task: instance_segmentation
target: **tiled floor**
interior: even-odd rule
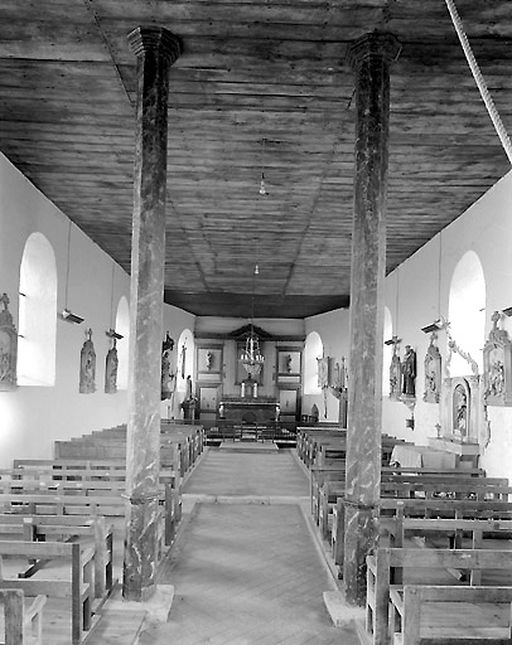
[[[168,623],[146,624],[140,637],[140,645],[303,645],[357,645],[356,632],[334,628],[323,604],[322,592],[336,588],[318,552],[298,503],[308,492],[308,482],[290,452],[209,450],[187,484],[184,494],[200,500],[202,495],[214,495],[226,503],[198,501],[192,511],[161,575],[160,582],[175,585],[175,596]]]

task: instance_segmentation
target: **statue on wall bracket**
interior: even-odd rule
[[[425,388],[423,396],[423,401],[431,403],[440,403],[442,376],[442,358],[437,343],[438,333],[434,331],[431,335],[430,340],[430,344],[427,350],[424,363],[425,381]]]
[[[79,392],[84,394],[93,393],[96,391],[95,377],[96,361],[96,355],[92,338],[92,329],[90,328],[86,330],[86,339],[81,350],[80,359],[80,369]]]
[[[174,393],[175,387],[175,372],[173,368],[172,353],[175,344],[168,331],[167,330],[166,336],[162,344],[161,365],[161,400],[170,399]]]
[[[402,377],[401,400],[405,397],[415,397],[415,385],[417,368],[416,367],[416,352],[410,345],[406,345],[404,356],[402,362]]]
[[[116,345],[117,341],[115,337],[111,337],[112,345],[108,351],[106,356],[105,373],[105,384],[104,391],[108,394],[115,394],[117,390],[118,356]]]
[[[487,405],[506,406],[512,405],[512,342],[506,330],[498,327],[504,316],[496,310],[491,318],[493,325],[483,349],[483,373],[484,399]]]
[[[341,362],[336,362],[334,358],[329,359],[334,365],[329,371],[330,376],[329,389],[331,393],[339,402],[338,420],[339,420],[341,428],[347,428],[348,410],[348,372],[346,364],[346,359],[343,355],[341,358]]]
[[[389,399],[399,401],[400,399],[402,380],[402,369],[401,360],[398,352],[399,348],[400,340],[397,336],[393,336],[391,340],[385,342],[393,345],[393,352],[390,364],[389,373]]]
[[[7,294],[4,292],[0,298],[0,304],[3,308],[0,312],[0,391],[10,391],[16,389],[17,385],[17,376],[16,372],[17,358],[17,331],[14,325],[12,315],[8,308],[10,300]]]

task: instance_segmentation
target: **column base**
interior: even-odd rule
[[[357,607],[347,604],[343,591],[324,591],[323,596],[324,603],[335,627],[353,627],[356,621],[360,621],[364,622],[365,614],[365,608],[361,607]]]
[[[151,589],[152,592],[149,598],[139,601],[122,598],[112,600],[108,605],[109,609],[127,611],[138,611],[142,610],[146,611],[146,617],[151,620],[157,622],[167,622],[171,608],[174,596],[174,585],[159,584],[149,588],[142,590],[142,595]]]

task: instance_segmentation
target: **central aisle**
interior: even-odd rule
[[[226,449],[209,449],[185,486],[184,505],[186,510],[183,528],[169,555],[159,582],[175,585],[175,595],[168,622],[164,624],[147,625],[140,637],[140,645],[303,645],[355,645],[359,640],[354,632],[333,627],[323,603],[322,592],[336,589],[336,585],[323,562],[301,509],[307,499],[309,485],[306,477],[289,451],[266,450],[263,445],[229,445]]]

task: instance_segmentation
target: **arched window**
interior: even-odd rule
[[[17,363],[17,376],[19,386],[53,386],[55,382],[57,312],[57,274],[55,256],[52,246],[43,234],[37,232],[31,234],[26,242],[20,268],[19,293],[19,336]]]
[[[393,352],[393,345],[388,345],[384,344],[383,347],[382,386],[382,395],[388,397],[390,392],[390,369]],[[383,341],[383,343],[391,339],[393,335],[393,326],[392,317],[389,309],[385,305],[384,310]]]
[[[474,251],[468,251],[461,258],[455,268],[450,285],[448,319],[450,323],[449,331],[453,339],[462,351],[468,354],[478,363],[480,373],[482,369],[482,349],[485,342],[485,325],[486,285],[482,266],[478,256]],[[468,375],[472,372],[469,362],[456,353],[452,356],[449,368],[451,377]]]
[[[125,296],[122,296],[119,301],[116,315],[115,330],[124,337],[117,341],[118,366],[117,381],[117,390],[126,390],[128,387],[128,376],[129,372],[128,367],[129,353],[130,318],[128,301]]]
[[[306,338],[304,352],[304,394],[321,394],[321,389],[318,384],[318,366],[317,359],[323,357],[323,343],[319,334],[315,331],[308,333]]]

